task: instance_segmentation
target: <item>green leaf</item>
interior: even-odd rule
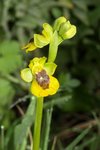
[[[73,12],[76,17],[86,25],[89,25],[89,21],[87,12],[77,8],[75,8],[74,10],[73,8]]]
[[[71,144],[69,144],[67,148],[64,149],[66,150],[73,150],[78,143],[89,133],[90,129],[90,128],[91,127],[87,128],[74,140]]]
[[[93,139],[90,146],[90,150],[97,150],[99,147],[100,139],[100,135],[96,134],[98,135],[95,135],[92,139],[94,138],[94,141]]]
[[[48,148],[49,139],[50,129],[52,117],[53,108],[51,106],[51,108],[46,110],[43,123],[43,127],[42,132],[43,130],[41,138],[42,143],[41,141],[42,145],[41,143],[42,146],[40,147],[44,150],[47,150]]]
[[[9,55],[18,54],[19,52],[19,45],[17,41],[2,41],[4,42],[0,43],[0,54],[4,56],[7,55],[8,56]]]
[[[62,12],[59,8],[55,7],[53,8],[52,9],[52,13],[55,18],[57,18],[61,16],[62,14]]]
[[[50,108],[56,105],[56,106],[60,105],[59,106],[63,104],[66,105],[64,104],[72,98],[72,96],[70,95],[66,95],[68,96],[65,96],[54,98],[53,99],[49,101],[44,103],[44,109],[49,108]]]
[[[68,73],[66,74],[62,74],[60,75],[60,79],[59,80],[62,85],[62,87],[63,87],[70,92],[71,90],[72,92],[73,88],[75,88],[79,86],[80,85],[80,81],[76,79],[70,77],[72,76]]]
[[[19,46],[18,42],[14,41],[5,41],[1,43],[0,46],[0,72],[3,74],[8,73],[12,73],[16,71],[18,71],[16,70],[22,66],[22,57],[19,50]]]
[[[63,103],[59,105],[58,105],[60,109],[64,110],[63,111],[69,112],[82,111],[80,112],[89,111],[93,110],[93,109],[95,106],[93,102],[94,97],[90,95],[87,91],[87,89],[85,89],[81,86],[77,87],[72,93],[71,91],[72,95],[71,93],[72,97],[68,100],[67,100]],[[68,94],[67,95],[67,91],[65,94],[66,94],[66,98]]]
[[[14,138],[15,136],[14,140],[15,150],[19,150],[21,147],[22,145],[23,147],[23,140],[24,142],[27,137],[29,129],[33,122],[34,118],[35,103],[35,97],[32,97],[30,104],[26,113],[23,119],[21,124],[17,125],[15,129],[15,134]]]
[[[95,135],[89,139],[87,140],[84,140],[84,142],[78,146],[77,146],[77,150],[83,150],[83,148],[84,148],[88,146],[91,144],[92,146],[94,146],[96,142],[96,136]],[[95,150],[98,149],[96,147],[95,148],[93,147],[93,149],[92,150]],[[100,137],[99,137],[99,140],[100,140]],[[92,144],[93,144],[93,145]]]
[[[86,1],[81,1],[77,0],[79,1],[73,1],[74,4],[80,9],[84,11],[88,10],[87,9],[87,5]]]
[[[21,55],[17,54],[15,55],[11,55],[5,56],[1,58],[0,59],[0,72],[3,74],[10,73],[14,73],[12,72],[18,71],[16,70],[22,66],[22,64]]]
[[[100,6],[98,4],[98,8],[97,6],[93,11],[89,12],[89,19],[91,23],[91,24],[95,26],[98,22],[98,21],[100,18]]]
[[[0,77],[0,108],[5,105],[9,105],[11,103],[11,99],[12,99],[15,93],[14,89],[9,81],[8,81],[4,79],[1,79]]]
[[[13,115],[11,111],[9,111],[9,107],[15,94],[15,91],[10,82],[4,79],[0,78],[0,124],[2,124],[6,127],[5,128],[9,127],[10,123],[10,119],[13,118]]]

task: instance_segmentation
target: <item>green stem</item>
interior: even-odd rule
[[[1,129],[1,150],[4,150],[4,126],[2,124]]]
[[[57,31],[55,31],[51,40],[49,47],[49,53],[48,58],[48,62],[54,62],[56,58],[58,49],[58,36]]]
[[[33,150],[39,150],[40,140],[41,125],[42,119],[43,105],[43,97],[39,97],[38,99],[37,97],[37,103],[36,110],[36,114],[34,127],[34,131],[33,144]]]

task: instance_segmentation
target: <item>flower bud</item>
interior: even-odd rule
[[[71,25],[69,21],[66,22],[61,24],[59,31],[59,35],[61,35],[61,36],[71,28]]]
[[[57,30],[58,31],[62,23],[66,22],[66,18],[64,17],[60,17],[57,19],[56,20],[54,24],[54,28],[53,26],[54,31]]]
[[[66,32],[63,34],[62,33],[62,37],[65,41],[65,39],[69,39],[73,37],[76,33],[76,26],[72,25],[71,25],[70,29]]]

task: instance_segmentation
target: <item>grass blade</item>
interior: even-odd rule
[[[86,129],[74,140],[71,144],[69,144],[67,148],[64,149],[66,150],[73,150],[78,143],[83,139],[86,134],[88,134],[89,130],[90,132],[90,127]]]

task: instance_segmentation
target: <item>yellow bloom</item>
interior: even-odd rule
[[[48,76],[49,82],[47,85],[49,85],[45,88],[44,89],[43,84],[42,86],[35,80],[34,79],[31,86],[31,90],[32,94],[33,94],[38,97],[45,97],[49,95],[52,95],[56,93],[59,87],[59,83],[57,79],[56,78],[52,76]],[[41,79],[42,81],[42,77],[40,77]]]
[[[41,71],[42,70],[43,70],[44,65],[46,61],[46,57],[39,58],[35,57],[37,58],[33,58],[30,62],[29,67],[31,70],[33,75],[34,74],[35,74]]]
[[[26,68],[21,71],[21,76],[24,81],[28,82],[32,82],[30,90],[31,90],[32,94],[38,97],[45,97],[49,95],[52,95],[56,93],[59,87],[59,83],[57,79],[51,75],[54,73],[54,72],[57,66],[55,65],[57,64],[51,63],[46,63],[46,57],[38,58],[37,57],[35,58],[30,61],[29,68]]]
[[[22,49],[26,49],[26,52],[36,50],[37,48],[41,48],[49,44],[53,33],[53,29],[48,23],[44,23],[43,25],[43,29],[42,34],[34,34],[34,36],[29,42],[26,46],[22,47]]]

